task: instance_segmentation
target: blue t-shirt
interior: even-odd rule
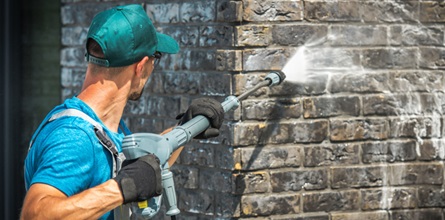
[[[113,162],[111,153],[101,145],[94,131],[93,125],[79,117],[62,117],[48,123],[49,118],[56,113],[69,108],[78,109],[85,113],[93,119],[101,124],[107,134],[117,147],[119,152],[121,152],[121,144],[124,136],[121,130],[117,133],[108,130],[91,108],[75,96],[53,109],[44,120],[37,131],[33,136],[34,141],[25,160],[25,182],[27,191],[33,183],[42,183],[50,185],[56,188],[68,196],[72,196],[85,190],[103,183],[112,177]],[[100,218],[103,219],[112,219],[111,211]]]

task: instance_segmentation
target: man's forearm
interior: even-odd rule
[[[25,199],[21,219],[97,219],[109,211],[122,204],[123,200],[118,184],[114,180],[110,180],[102,184],[84,191],[71,197],[67,197],[62,193],[53,187],[43,184],[36,184],[31,187]],[[44,191],[50,191],[46,195]],[[59,195],[56,191],[60,193]]]

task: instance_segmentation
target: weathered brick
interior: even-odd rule
[[[443,6],[443,2],[437,1],[438,2],[432,1],[430,2],[423,2],[419,3],[420,5],[420,10],[419,20],[422,22],[445,22],[445,9]]]
[[[304,61],[299,62],[305,62],[306,69],[311,70],[317,70],[321,71],[332,70],[343,70],[350,71],[354,69],[360,69],[361,64],[360,61],[360,50],[352,49],[339,48],[329,47],[316,47],[312,48],[306,48],[304,55]]]
[[[370,187],[383,186],[387,181],[387,177],[386,175],[388,168],[383,166],[367,166],[365,167],[335,167],[331,168],[331,176],[332,180],[331,183],[331,187],[336,189],[341,188],[348,188],[350,187],[355,188]]]
[[[185,23],[190,22],[211,22],[216,20],[216,4],[214,0],[208,1],[202,1],[186,2],[181,4],[179,10],[180,21]]]
[[[270,176],[268,172],[258,171],[256,172],[233,174],[234,183],[233,188],[233,192],[237,194],[263,193],[271,191],[270,190]]]
[[[419,207],[441,207],[445,206],[445,190],[441,187],[434,187],[436,188],[430,187],[420,187],[418,190],[418,196],[419,204],[418,202]]]
[[[247,49],[243,50],[243,69],[246,71],[270,70],[281,70],[281,69],[287,61],[289,56],[290,57],[292,53],[293,55],[293,51],[285,49],[279,48],[281,49]]]
[[[419,146],[420,150],[418,158],[420,160],[428,161],[440,159],[444,159],[445,157],[445,148],[444,150],[445,144],[445,140],[439,139],[426,139],[417,144],[419,144]]]
[[[440,72],[433,72],[427,71],[429,72],[419,71],[412,72],[400,71],[395,72],[389,72],[389,82],[391,86],[388,90],[395,92],[429,92],[440,91],[445,87],[443,74]]]
[[[366,22],[380,22],[384,23],[409,22],[413,22],[418,21],[419,16],[418,13],[419,4],[418,1],[408,1],[386,2],[369,1],[365,2],[361,2],[360,9],[361,18]]]
[[[232,175],[231,171],[221,171],[213,169],[207,169],[201,168],[199,171],[199,189],[204,190],[214,191],[226,193],[231,193],[232,191]]]
[[[326,97],[308,98],[304,98],[303,100],[304,118],[316,118],[337,116],[341,115],[358,116],[360,113],[360,99],[355,96],[348,96],[344,97]]]
[[[158,28],[160,32],[170,36],[176,40],[181,48],[188,47],[198,47],[199,43],[200,35],[200,26],[188,25],[187,26],[183,26],[179,27],[175,26],[166,26],[164,27],[162,26]],[[162,57],[161,61],[163,61],[165,57]]]
[[[215,58],[216,52],[211,50],[184,50],[182,55],[185,56],[181,65],[181,68],[185,70],[190,70],[194,71],[201,70],[214,70],[216,69],[216,65]]]
[[[391,119],[390,122],[391,137],[403,137],[422,138],[441,137],[441,121],[434,117],[424,117],[422,118],[399,118]]]
[[[441,69],[441,70],[445,69],[445,49],[441,48],[436,48],[427,47],[423,48],[420,48],[419,62],[419,66],[423,68],[430,69]]]
[[[407,93],[405,94],[384,94],[368,96],[363,97],[363,114],[366,115],[419,115],[437,113],[441,113],[442,111],[441,102],[442,104],[442,99],[441,94],[431,94]]]
[[[378,189],[365,189],[361,190],[361,194],[362,198],[361,205],[362,209],[366,211],[372,210],[387,209],[412,208],[414,208],[417,204],[417,197],[415,188],[385,188]]]
[[[215,195],[206,191],[190,190],[186,190],[177,190],[177,201],[178,205],[183,211],[193,213],[198,213],[206,215],[213,215],[214,213],[215,205],[214,200],[215,202]]]
[[[272,38],[272,34],[271,27],[268,25],[241,25],[243,26],[239,26],[235,27],[235,42],[236,46],[242,47],[243,46],[267,46],[271,44]]]
[[[217,1],[217,12],[217,21],[222,22],[238,22],[242,21],[243,4],[239,1],[225,0],[221,0],[223,1]]]
[[[216,70],[221,71],[241,71],[242,69],[242,60],[241,55],[242,57],[242,52],[239,50],[217,50],[216,55]]]
[[[261,123],[259,124],[237,124],[232,128],[237,131],[233,134],[233,138],[232,140],[235,145],[265,144],[272,143],[278,144],[279,143],[287,143],[289,138],[289,124],[283,124]],[[246,139],[249,135],[252,138]]]
[[[270,180],[273,192],[294,191],[299,191],[303,189],[308,190],[317,190],[326,189],[328,184],[328,172],[324,169],[311,169],[309,170],[296,170],[292,171],[288,170],[284,171],[271,171]]]
[[[146,113],[150,113],[150,115],[162,117],[165,117],[173,119],[180,113],[179,108],[179,99],[175,97],[155,97],[146,95],[142,98],[141,98],[140,102],[144,99],[146,99],[142,102],[146,102],[146,106],[144,109]],[[140,106],[144,107],[143,105]],[[142,110],[141,113],[143,112]]]
[[[390,211],[390,220],[409,219],[420,219],[439,219],[437,220],[443,219],[444,215],[442,209],[418,209],[416,210],[398,210]]]
[[[330,27],[329,32],[328,38],[329,42],[333,45],[351,45],[355,46],[362,45],[371,45],[375,46],[380,45],[387,45],[388,41],[387,27],[383,26],[362,26],[341,25],[335,26]]]
[[[300,212],[300,196],[296,194],[288,194],[284,195],[278,194],[272,194],[268,196],[258,195],[248,195],[242,196],[241,200],[241,204],[242,214],[248,216],[262,216],[274,214],[294,214]]]
[[[180,158],[181,164],[188,165],[196,165],[208,167],[214,167],[214,160],[215,152],[214,146],[210,146],[202,144],[193,143],[189,143],[182,151],[180,155]]]
[[[301,0],[296,1],[288,0],[274,0],[270,1],[264,0],[248,0],[244,1],[243,0],[244,6],[243,20],[248,21],[297,21],[303,19],[302,12],[303,14],[303,4]]]
[[[389,216],[389,214],[385,211],[377,211],[375,212],[369,212],[363,213],[365,212],[345,213],[333,213],[331,216],[331,220],[354,220],[358,219],[367,220],[388,220]]]
[[[62,28],[62,45],[67,46],[84,46],[86,41],[88,29],[83,27],[77,27],[66,27]]]
[[[325,145],[319,146],[315,145],[305,146],[304,149],[304,166],[307,167],[332,166],[333,165],[343,165],[359,164],[359,144],[350,144],[346,143],[344,144]]]
[[[304,16],[305,20],[314,21],[360,21],[360,14],[359,7],[361,3],[357,2],[346,2],[341,1],[331,2],[309,2],[305,1],[304,8]]]
[[[112,7],[117,4],[110,2],[98,4],[95,2],[80,2],[75,4],[66,4],[61,7],[61,17],[62,25],[71,25],[75,24],[83,27],[87,27],[90,25],[91,21],[96,14],[102,11]]]
[[[397,69],[416,68],[418,61],[417,53],[418,55],[418,50],[414,48],[391,48],[389,49],[367,49],[362,52],[363,56],[362,63],[363,67],[373,69]]]
[[[289,125],[290,127],[290,141],[294,143],[308,143],[321,142],[327,139],[328,133],[328,122],[324,120],[312,120],[310,121],[298,122],[294,122]]]
[[[337,74],[333,75],[330,79],[328,88],[330,92],[335,93],[344,92],[367,93],[371,93],[387,91],[393,86],[389,82],[389,78],[388,73],[361,73],[354,72],[350,73]]]
[[[415,160],[417,155],[416,150],[417,146],[415,140],[406,140],[404,141],[398,141],[376,142],[370,142],[362,144],[362,159],[363,163],[385,162],[406,161],[410,161]]]
[[[285,81],[280,85],[270,88],[270,95],[279,96],[303,95],[316,95],[325,94],[328,82],[330,78],[328,73],[322,73],[316,72],[303,83],[297,83],[290,81]]]
[[[295,167],[301,166],[301,152],[300,148],[293,146],[285,146],[263,147],[258,146],[253,148],[240,148],[241,158],[240,165],[242,170],[256,170],[270,168]]]
[[[62,68],[61,71],[61,83],[62,87],[64,87],[81,88],[85,78],[85,69],[81,68]]]
[[[246,100],[242,102],[242,120],[249,120],[251,119],[256,120],[269,120],[285,118],[299,118],[301,114],[301,105],[299,99],[272,99],[274,100],[266,99],[260,100]]]
[[[224,26],[221,25],[217,26],[201,26],[200,29],[199,46],[202,47],[225,47],[232,46],[234,41],[233,38],[233,27],[229,26]]]
[[[147,13],[147,14],[151,19],[153,23],[177,23],[180,21],[179,12],[179,7],[180,7],[178,3],[163,3],[161,4],[146,4],[145,9]]]
[[[227,218],[229,219],[235,217],[239,217],[241,214],[240,205],[241,197],[236,195],[234,195],[227,193],[216,193],[215,196],[215,215],[219,217],[218,219],[223,219]]]
[[[327,213],[308,213],[304,214],[304,213],[302,214],[294,215],[288,216],[290,215],[278,216],[272,216],[268,219],[273,220],[330,220],[329,214]]]
[[[85,57],[85,49],[83,48],[76,48],[70,47],[72,48],[65,48],[61,50],[61,65],[67,67],[82,67],[86,66]]]
[[[443,164],[437,163],[423,163],[421,164],[396,164],[388,166],[390,169],[388,174],[389,180],[390,185],[409,185],[420,184],[435,185],[439,185],[443,184]]]
[[[317,42],[317,40],[321,39],[326,38],[328,31],[327,26],[323,25],[291,25],[282,24],[278,25],[274,25],[272,29],[272,36],[273,44],[283,45],[288,46],[295,46],[309,44],[313,42]]]
[[[336,191],[334,192],[318,192],[304,193],[302,196],[303,212],[319,212],[324,211],[322,212],[339,211],[348,211],[359,210],[360,198],[359,192],[355,191]]]
[[[194,167],[183,166],[179,165],[171,166],[171,170],[173,174],[174,178],[175,185],[181,186],[181,188],[190,189],[198,189],[198,185],[199,181],[198,177],[199,175],[199,169]]]
[[[330,125],[330,137],[331,141],[342,141],[361,140],[376,139],[378,140],[387,139],[389,135],[389,124],[387,120],[381,119],[364,119],[348,120],[344,120],[332,119]]]
[[[427,26],[405,25],[401,25],[399,26],[391,26],[390,29],[391,38],[390,39],[391,44],[396,45],[408,45],[412,46],[425,45],[443,45],[444,41],[444,30],[438,27],[434,26]]]

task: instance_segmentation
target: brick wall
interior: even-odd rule
[[[188,144],[174,168],[178,203],[182,212],[180,219],[224,219],[239,218],[319,220],[359,219],[444,219],[443,209],[445,205],[444,172],[445,146],[442,137],[445,131],[443,115],[445,54],[445,9],[443,1],[373,1],[201,0],[187,1],[174,0],[170,1],[151,1],[146,4],[146,11],[160,31],[175,37],[182,48],[178,55],[164,56],[160,67],[152,76],[142,100],[128,105],[125,116],[134,132],[159,132],[175,124],[174,118],[178,112],[184,111],[192,99],[202,96],[210,96],[222,101],[227,95],[240,93],[259,82],[268,71],[281,69],[295,53],[304,49],[302,58],[288,77],[298,79],[298,83],[286,82],[279,87],[261,89],[242,103],[241,107],[227,115],[221,136],[212,140]],[[62,8],[62,49],[61,53],[63,97],[69,97],[80,89],[85,68],[83,45],[90,20],[96,12],[123,2],[111,1],[84,1],[64,0]]]

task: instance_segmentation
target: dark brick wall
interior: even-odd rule
[[[280,0],[173,0],[169,1],[148,1],[146,11],[160,31],[172,35],[181,44],[180,54],[163,57],[161,65],[152,76],[142,100],[128,105],[125,116],[134,132],[159,132],[175,124],[174,115],[184,110],[192,99],[202,96],[213,97],[221,101],[228,95],[237,95],[259,82],[268,71],[281,69],[298,49],[304,46],[306,71],[310,77],[303,83],[286,82],[278,87],[261,89],[244,101],[240,107],[227,115],[220,137],[206,141],[194,141],[186,146],[173,170],[175,174],[179,206],[182,212],[180,219],[282,219],[315,220],[364,219],[377,220],[414,219],[444,219],[444,135],[443,123],[445,52],[445,10],[443,1],[324,1]],[[85,35],[92,16],[98,11],[125,2],[109,1],[84,1],[64,0],[62,7],[62,48],[61,52],[63,99],[79,91],[86,65],[83,60]]]

